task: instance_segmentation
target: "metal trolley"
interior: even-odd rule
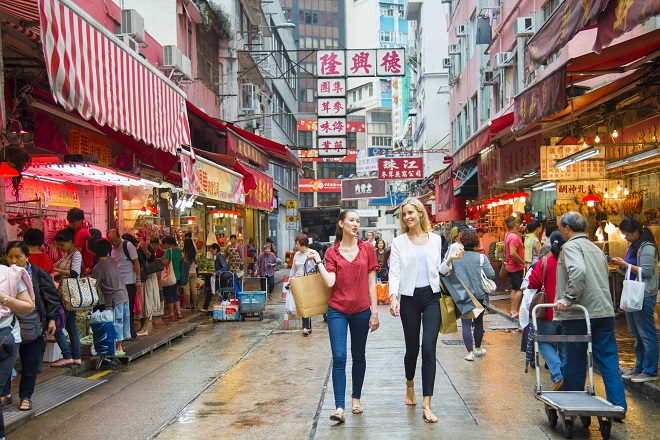
[[[263,313],[265,308],[266,298],[266,291],[261,289],[266,279],[263,277],[243,277],[242,291],[236,294],[239,304],[240,321],[245,321],[247,315],[257,317],[261,322],[263,319]]]
[[[536,313],[537,309],[554,307],[554,304],[539,304],[532,309],[532,321],[535,334],[534,345],[535,366],[537,383],[536,390],[536,399],[544,403],[548,421],[551,427],[555,427],[559,418],[562,422],[564,435],[568,440],[573,437],[575,419],[579,417],[583,427],[588,428],[591,423],[591,416],[597,417],[602,437],[606,440],[610,437],[612,422],[612,418],[620,418],[624,416],[624,409],[619,406],[615,406],[603,398],[595,396],[593,376],[593,362],[592,339],[589,314],[586,308],[580,305],[574,305],[570,307],[579,309],[584,313],[587,331],[587,335],[539,335],[538,331]],[[543,391],[541,383],[538,342],[587,343],[587,354],[588,376],[589,380],[586,391]]]

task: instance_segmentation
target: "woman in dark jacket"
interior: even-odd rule
[[[35,306],[40,322],[39,327],[31,333],[29,323],[34,323],[34,315],[26,315],[16,314],[21,328],[21,335],[22,341],[19,348],[19,354],[21,359],[22,369],[19,390],[20,405],[18,410],[27,411],[32,409],[31,399],[35,387],[37,374],[41,372],[41,366],[46,346],[45,335],[54,335],[56,330],[55,320],[61,303],[59,297],[57,289],[50,275],[42,269],[35,266],[28,261],[29,251],[27,244],[21,241],[13,241],[8,244],[7,250],[8,262],[26,269],[32,281],[35,297]]]

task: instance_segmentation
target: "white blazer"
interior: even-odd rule
[[[394,239],[391,247],[389,281],[389,296],[396,295],[400,295],[413,296],[416,282],[416,277],[418,270],[418,264],[413,247],[414,246],[406,234],[402,234]],[[442,261],[442,250],[441,237],[429,231],[429,238],[427,259],[426,264],[428,272],[428,276],[433,292],[440,292],[440,281],[439,268]]]

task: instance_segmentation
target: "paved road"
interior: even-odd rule
[[[363,393],[364,415],[347,414],[347,423],[338,425],[327,419],[334,406],[330,374],[330,353],[326,326],[316,317],[312,336],[304,338],[299,331],[278,330],[284,306],[272,301],[263,323],[253,319],[243,323],[207,323],[192,337],[177,341],[168,349],[162,349],[104,377],[108,382],[41,417],[11,434],[8,438],[57,440],[74,438],[163,439],[233,438],[268,439],[418,438],[425,435],[434,438],[481,438],[532,439],[563,438],[561,428],[549,428],[542,406],[535,401],[533,393],[534,375],[524,373],[524,355],[519,352],[519,335],[511,332],[511,322],[498,315],[487,315],[486,356],[470,363],[463,360],[465,348],[450,341],[460,340],[459,334],[442,335],[438,347],[438,366],[433,407],[440,420],[435,426],[422,422],[421,406],[407,407],[403,404],[404,386],[402,359],[404,349],[400,322],[387,314],[387,306],[381,306],[381,329],[369,335],[367,376]],[[654,439],[660,434],[657,404],[636,394],[629,394],[629,416],[624,424],[615,424],[612,437],[620,439]],[[574,438],[600,438],[595,423],[589,431],[578,429]],[[417,383],[418,399],[421,403],[421,385]],[[604,395],[602,384],[598,383],[598,395]],[[543,371],[545,383],[549,385],[548,373]]]

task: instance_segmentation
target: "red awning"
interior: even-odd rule
[[[509,127],[513,124],[514,120],[514,112],[509,112],[499,117],[494,119],[489,122],[489,129],[491,134],[497,133]]]
[[[245,176],[251,175],[255,183],[255,187],[252,191],[245,190],[245,206],[249,208],[253,208],[271,212],[273,208],[273,178],[259,170],[258,170],[247,165],[236,162],[236,171],[238,171]]]
[[[290,163],[299,168],[302,168],[302,164],[298,157],[294,154],[284,145],[266,138],[257,135],[232,124],[228,124],[228,129],[238,135],[249,141],[268,154],[271,154],[277,158]]]
[[[136,52],[125,49],[111,31],[103,27],[73,2],[56,0],[0,0],[0,9],[12,23],[33,32],[41,32],[45,62],[52,94],[57,103],[69,111],[76,111],[86,120],[93,120],[118,132],[131,136],[135,140],[176,155],[178,146],[190,144],[190,134],[185,103],[185,94],[153,66],[139,56]],[[40,21],[40,29],[33,29],[29,24]]]
[[[186,100],[186,106],[189,111],[196,116],[215,127],[219,130],[224,133],[227,131],[227,124],[224,123],[212,117],[197,107],[189,101]]]

